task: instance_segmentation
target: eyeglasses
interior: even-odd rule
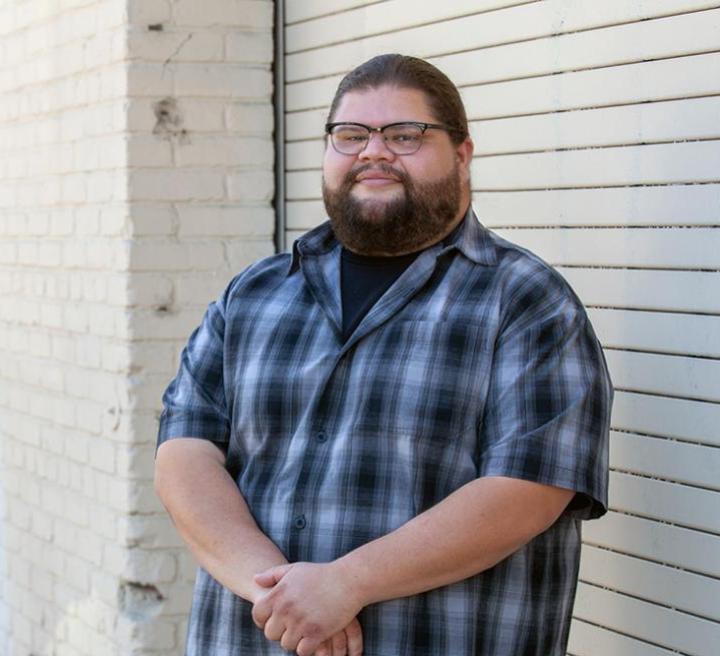
[[[381,133],[386,147],[393,153],[397,155],[409,155],[415,153],[422,146],[424,132],[428,129],[439,129],[451,132],[458,132],[453,128],[445,125],[419,122],[398,122],[375,128],[359,123],[350,122],[326,123],[325,130],[330,137],[333,148],[340,154],[356,155],[362,152],[368,145],[371,133],[376,132]]]

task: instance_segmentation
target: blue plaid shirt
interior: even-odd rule
[[[280,254],[258,262],[236,277],[208,311],[183,352],[179,371],[165,394],[158,442],[185,435],[211,440],[227,452],[227,466],[258,523],[290,561],[326,562],[393,530],[472,480],[482,476],[507,476],[576,490],[576,501],[552,527],[493,568],[456,584],[367,607],[360,615],[367,656],[544,656],[565,654],[578,570],[581,519],[601,516],[607,505],[607,447],[612,390],[601,349],[581,304],[564,280],[539,258],[487,231],[470,212],[452,238],[426,249],[375,304],[346,342],[341,337],[340,246],[326,223],[296,241],[292,254]],[[251,621],[251,605],[231,593],[200,568],[190,618],[187,652],[189,656],[285,655],[277,643],[269,643]]]

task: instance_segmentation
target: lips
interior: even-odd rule
[[[355,176],[355,183],[359,183],[370,186],[381,186],[400,182],[398,177],[388,172],[377,170],[365,170],[367,171],[362,171]]]

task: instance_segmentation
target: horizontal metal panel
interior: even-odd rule
[[[542,8],[551,4],[543,2],[528,6],[537,9],[538,15],[532,17],[529,8],[521,7],[346,42],[320,49],[286,56],[286,81],[291,82],[343,73],[369,58],[387,52],[400,52],[430,59],[457,84],[463,85],[633,62],[713,51],[720,42],[720,10],[711,10],[555,36],[551,36],[561,23],[562,15]]]
[[[331,13],[349,10],[358,7],[380,3],[384,4],[385,0],[333,0],[329,3],[328,0],[283,0],[285,4],[284,9],[286,24],[290,24],[295,22],[308,20]]]
[[[664,479],[669,481],[712,489],[720,491],[720,449],[692,443],[621,432],[611,431],[610,448],[610,466],[616,470]]]
[[[645,601],[609,591],[581,582],[578,586],[574,613],[577,617],[659,645],[692,656],[707,656],[712,653],[713,645],[720,644],[720,624],[676,610],[659,606]]]
[[[680,355],[689,355],[720,358],[720,316],[699,315],[620,310],[603,308],[589,308],[588,313],[598,338],[606,348],[643,350]]]
[[[720,360],[609,349],[605,349],[605,355],[614,385],[627,391],[696,399],[716,402],[720,402]]]
[[[619,472],[613,471],[610,474],[610,506],[615,510],[638,515],[651,519],[669,522],[689,528],[720,534],[720,492],[707,490]]]
[[[589,305],[669,311],[686,312],[720,313],[720,272],[684,271],[672,271],[629,269],[580,268],[558,266],[560,272],[571,285],[584,303]]]
[[[414,0],[392,0],[378,4],[370,4],[342,12],[344,2],[339,7],[337,2],[325,3],[324,14],[331,5],[335,13],[286,28],[285,39],[287,53],[313,48],[322,48],[340,41],[349,41],[430,24],[458,20],[469,23],[469,29],[484,30],[485,43],[503,42],[509,38],[516,40],[559,34],[648,19],[656,17],[715,7],[716,3],[706,0],[677,0],[659,3],[652,0],[641,0],[629,3],[625,0],[606,0],[600,4],[593,0],[579,0],[569,3],[565,0],[547,0],[541,3],[528,3],[523,0],[455,0],[451,3],[418,2]]]
[[[583,543],[612,549],[628,554],[715,577],[720,577],[720,536],[622,513],[611,511],[599,520],[583,523]]]
[[[689,184],[648,187],[629,187],[519,191],[476,192],[473,196],[473,204],[483,223],[488,227],[543,226],[608,226],[717,225],[720,215],[720,184]]]
[[[470,127],[477,155],[607,146],[643,144],[657,142],[716,138],[720,137],[720,97],[699,98],[582,110],[471,122]]]
[[[630,392],[616,391],[612,411],[612,427],[618,430],[669,437],[710,445],[720,446],[720,404]]]
[[[481,82],[474,85],[466,85],[460,90],[470,119],[482,119],[644,102],[656,100],[703,96],[720,92],[720,53],[709,53],[689,56],[603,67],[595,69],[563,72],[534,77],[495,82]],[[301,125],[296,132],[294,126],[288,133],[288,138],[295,139],[306,135],[311,120],[303,117],[300,112],[320,108],[326,112],[341,76],[337,75],[310,81],[286,85],[286,110],[294,113],[288,115],[289,123],[297,115]]]
[[[720,621],[720,580],[680,570],[657,563],[584,544],[582,551],[579,577],[582,581],[605,587],[650,601],[655,602],[710,619]]]
[[[286,210],[287,228],[294,230],[308,230],[323,222],[327,218],[323,204],[321,200],[304,200],[302,201],[288,201],[286,204]]]
[[[667,184],[709,182],[718,182],[720,178],[720,141],[707,141],[653,145],[647,145],[524,154],[474,157],[471,168],[473,187],[482,190],[540,189],[572,187],[621,186],[644,184]]]
[[[571,627],[568,646],[568,654],[575,656],[677,656],[677,652],[658,647],[589,623],[588,623],[574,617]]]
[[[720,229],[708,228],[553,228],[547,229],[515,228],[495,230],[497,234],[532,251],[553,265],[596,266],[622,266],[646,268],[685,269],[720,269]]]
[[[455,0],[451,3],[427,2],[418,2],[414,0],[389,0],[379,3],[368,3],[342,11],[350,0],[339,3],[335,0],[331,3],[326,0],[319,9],[319,13],[326,14],[331,6],[334,13],[316,18],[304,10],[305,22],[298,25],[287,25],[285,32],[286,53],[291,54],[300,50],[319,48],[342,41],[346,41],[452,19],[462,16],[506,8],[514,5],[525,4],[528,0]],[[696,1],[683,4],[705,6],[712,3]],[[617,0],[612,0],[613,5],[617,4]],[[295,9],[294,17],[298,15]]]

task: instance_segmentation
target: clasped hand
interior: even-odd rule
[[[362,652],[362,632],[356,617],[363,605],[334,563],[318,564],[301,562],[272,568],[255,576],[255,583],[269,590],[256,598],[252,612],[253,620],[269,640],[278,641],[283,648],[289,651],[295,650],[299,656],[360,656]]]

